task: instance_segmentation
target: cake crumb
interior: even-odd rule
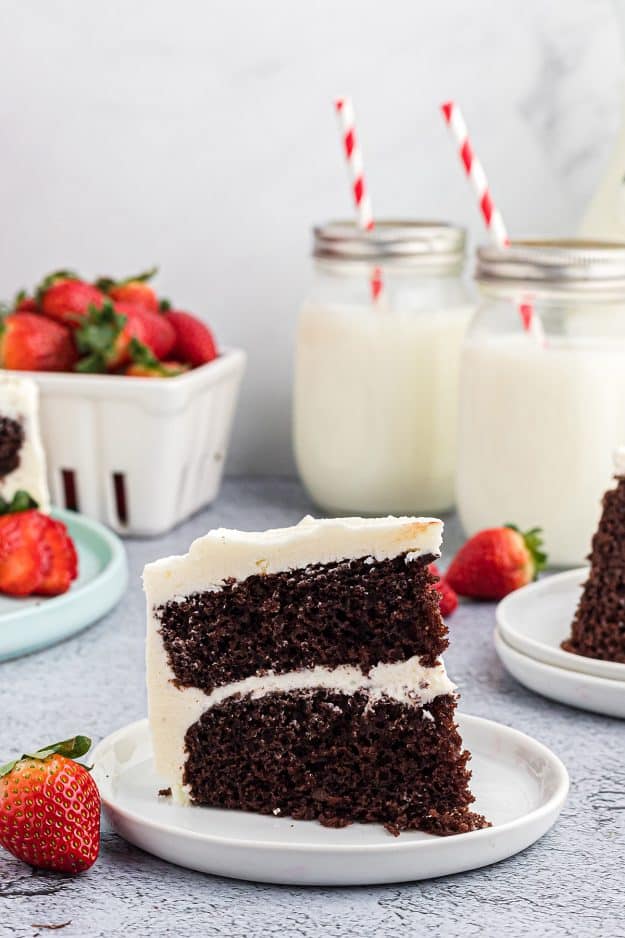
[[[170,797],[172,796],[172,792],[171,787],[169,787],[165,788],[159,789],[158,794],[159,797]]]

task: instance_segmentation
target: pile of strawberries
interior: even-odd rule
[[[121,280],[103,277],[90,284],[70,271],[58,271],[45,277],[32,295],[21,292],[0,320],[0,367],[15,370],[122,374],[137,377],[173,377],[214,360],[218,354],[213,334],[201,320],[187,312],[172,308],[168,301],[160,299],[148,281],[156,274],[156,268],[141,274]]]
[[[74,544],[64,524],[37,510],[34,502],[26,493],[19,491],[9,504],[0,498],[0,593],[18,597],[31,595],[52,596],[66,592],[78,574],[78,560]]]
[[[432,586],[439,593],[441,614],[448,617],[458,606],[458,595],[479,600],[500,600],[511,592],[530,583],[547,564],[547,557],[542,548],[541,528],[533,528],[523,534],[515,525],[507,525],[502,527],[487,529],[477,533],[466,542],[456,555],[445,574],[441,575],[433,563],[428,569],[438,579]]]

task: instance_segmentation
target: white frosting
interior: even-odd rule
[[[614,452],[614,465],[615,471],[617,475],[625,475],[625,446],[619,446]]]
[[[326,689],[348,695],[361,691],[367,693],[372,704],[385,696],[409,706],[423,707],[440,695],[453,693],[456,687],[447,675],[442,660],[434,667],[423,667],[417,655],[403,662],[378,664],[366,675],[357,667],[346,665],[330,668],[320,666],[281,674],[270,672],[218,687],[208,694],[197,688],[177,688],[172,681],[173,677],[160,642],[160,653],[155,644],[151,653],[160,658],[160,666],[167,677],[150,690],[150,720],[154,741],[156,770],[166,778],[178,800],[186,800],[182,778],[186,757],[184,743],[186,731],[209,709],[236,695],[247,696],[257,699],[269,694]],[[426,718],[433,719],[429,711],[424,711]]]
[[[27,491],[38,503],[41,510],[48,511],[50,507],[50,502],[46,476],[45,455],[41,441],[39,426],[39,393],[37,385],[31,379],[0,373],[0,415],[21,422],[24,432],[24,440],[19,453],[19,466],[12,472],[0,479],[0,495],[9,501],[15,492],[21,489]]]
[[[415,559],[424,553],[439,557],[443,524],[437,519],[412,517],[317,519],[306,517],[296,526],[259,532],[246,532],[224,529],[214,530],[193,542],[188,554],[161,559],[146,565],[143,577],[149,605],[156,606],[194,592],[220,588],[224,579],[231,577],[240,582],[253,574],[268,574],[303,568],[309,565],[371,556],[376,560],[387,559],[409,551]]]
[[[356,558],[387,559],[406,552],[412,561],[425,554],[439,555],[443,522],[426,518],[337,519],[319,520],[307,517],[294,527],[255,533],[241,532],[222,529],[210,532],[193,543],[187,555],[167,558],[148,565],[143,572],[147,600],[147,677],[149,716],[157,771],[165,777],[175,795],[184,799],[182,780],[185,760],[184,739],[187,730],[207,709],[236,694],[258,697],[270,693],[323,688],[349,694],[363,690],[374,701],[384,695],[419,708],[439,695],[453,692],[454,686],[448,678],[442,662],[433,668],[422,668],[417,657],[393,664],[378,664],[366,675],[357,667],[343,665],[332,669],[320,667],[281,674],[257,675],[217,688],[209,695],[196,688],[177,688],[160,633],[160,623],[154,610],[168,601],[179,599],[194,592],[220,589],[225,578],[232,577],[239,581],[255,574],[267,574]]]

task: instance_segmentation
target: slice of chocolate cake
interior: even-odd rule
[[[589,558],[591,566],[573,622],[570,638],[562,643],[563,650],[584,656],[616,662],[625,663],[625,446],[615,453],[616,486],[605,493],[601,518],[592,542],[592,549]]]
[[[148,616],[147,661],[149,712],[156,767],[179,801],[317,821],[337,828],[353,822],[380,822],[394,833],[410,828],[449,835],[488,826],[484,818],[470,811],[468,758],[454,721],[456,696],[440,656],[449,643],[427,565],[439,555],[442,525],[438,520],[409,518],[314,520],[308,517],[295,527],[258,533],[217,530],[194,542],[187,556],[167,558],[148,565],[144,572]]]
[[[43,511],[49,510],[49,497],[46,476],[45,454],[40,439],[38,412],[39,395],[37,385],[31,379],[13,376],[0,371],[0,496],[10,502],[14,494],[20,490],[27,491]]]

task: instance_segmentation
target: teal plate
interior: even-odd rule
[[[0,662],[43,649],[70,637],[98,620],[115,606],[127,588],[128,574],[125,551],[118,537],[100,523],[70,511],[54,509],[52,515],[65,523],[77,549],[79,560],[79,576],[67,593],[56,597],[32,597],[16,599],[0,595]]]

